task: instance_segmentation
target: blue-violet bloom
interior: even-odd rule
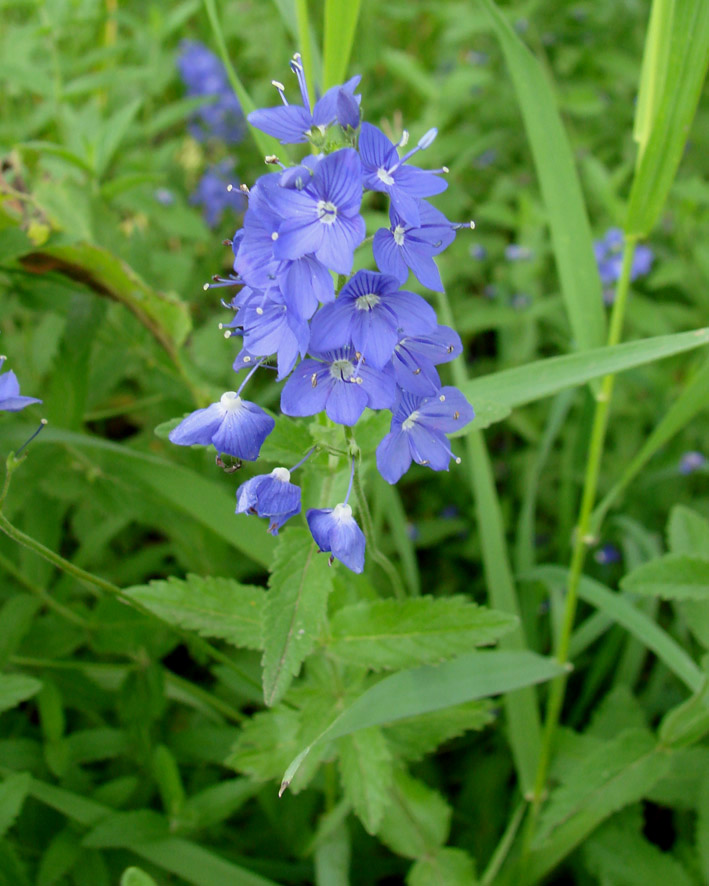
[[[0,411],[7,411],[14,412],[22,410],[29,405],[43,402],[39,399],[20,395],[20,389],[18,380],[14,372],[10,370],[0,377]],[[0,356],[0,370],[6,360],[6,356]]]
[[[175,428],[169,434],[170,441],[178,445],[214,445],[218,452],[231,455],[237,458],[254,462],[258,457],[261,446],[275,426],[275,421],[256,404],[243,400],[236,392],[230,391],[223,394],[219,402],[198,410],[188,416]]]
[[[334,302],[323,306],[313,318],[311,329],[311,348],[320,351],[332,350],[352,344],[371,366],[381,370],[388,362],[400,338],[399,330],[410,335],[419,335],[433,332],[437,325],[435,310],[420,296],[398,288],[398,282],[395,277],[361,269],[347,282]]]
[[[422,398],[407,392],[401,392],[394,408],[390,434],[386,435],[377,448],[376,455],[378,469],[385,480],[393,486],[410,467],[412,460],[435,470],[448,470],[449,462],[453,455],[446,434],[459,430],[474,418],[474,411],[462,393],[454,387],[443,387],[435,396]]]
[[[209,227],[214,228],[220,224],[225,211],[230,211],[235,214],[243,211],[245,202],[244,194],[236,187],[228,188],[233,170],[233,163],[225,161],[216,166],[208,168],[201,177],[195,190],[190,197],[190,203],[203,207],[204,220]]]
[[[695,451],[688,451],[681,456],[678,468],[679,473],[683,475],[688,475],[701,468],[706,464],[706,458],[701,452]]]
[[[177,65],[190,97],[212,98],[211,102],[199,108],[194,116],[201,121],[201,125],[195,123],[190,126],[190,132],[199,141],[211,136],[229,142],[238,142],[244,135],[244,120],[240,104],[229,83],[225,68],[220,60],[205,46],[199,42],[186,40],[181,43],[181,53],[177,60]]]
[[[335,557],[354,573],[362,573],[364,568],[365,536],[352,515],[352,508],[348,504],[340,503],[333,509],[309,509],[305,515],[312,535],[320,550],[331,554],[330,562]]]
[[[410,336],[402,334],[394,350],[392,361],[395,379],[400,388],[420,396],[432,396],[440,389],[441,383],[435,366],[455,359],[462,351],[462,343],[459,336],[452,328],[439,325],[434,332],[417,336]]]
[[[269,474],[256,476],[240,485],[236,494],[237,501],[236,514],[256,514],[260,517],[269,517],[268,532],[278,536],[278,531],[286,521],[301,511],[301,489],[290,482],[290,471],[284,467],[277,467]]]
[[[594,242],[594,252],[603,286],[609,286],[619,279],[622,267],[622,252],[624,244],[624,239],[622,230],[618,228],[610,228],[601,240]],[[635,249],[631,271],[631,281],[650,272],[654,256],[652,251],[648,246],[638,245]]]

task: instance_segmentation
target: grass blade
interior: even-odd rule
[[[605,324],[600,280],[593,251],[592,235],[573,155],[555,101],[551,86],[540,65],[515,33],[492,0],[477,0],[488,13],[495,35],[500,43],[516,93],[533,156],[542,194],[548,213],[552,241],[565,305],[577,347],[582,350],[600,346],[605,338]]]
[[[340,0],[326,0],[324,19],[324,90],[343,82],[345,78],[352,50],[361,0],[351,0],[345,3]]]

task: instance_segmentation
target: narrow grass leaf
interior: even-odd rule
[[[600,279],[594,257],[591,231],[571,148],[557,108],[552,88],[541,66],[525,46],[492,0],[477,0],[487,10],[496,37],[500,43],[517,96],[547,211],[562,293],[576,345],[581,350],[600,346],[606,336]]]
[[[444,664],[401,671],[382,680],[363,693],[318,736],[289,766],[282,780],[281,793],[287,788],[299,766],[313,747],[326,739],[331,740],[374,725],[382,725],[477,699],[498,695],[548,680],[565,672],[565,668],[554,661],[529,652],[510,652],[495,651],[469,653]]]
[[[704,556],[685,554],[669,554],[641,565],[623,578],[620,585],[624,589],[638,594],[658,596],[664,599],[709,601],[709,550]]]
[[[141,603],[169,624],[197,631],[202,636],[224,639],[235,646],[257,650],[263,648],[262,635],[262,624],[265,593],[262,588],[242,584],[232,579],[188,575],[184,581],[173,577],[165,581],[155,580],[146,585],[132,587],[125,590],[125,595]]]
[[[323,60],[324,72],[324,90],[344,81],[349,63],[359,14],[361,0],[350,0],[346,3],[336,0],[325,0],[324,25],[324,56]]]
[[[516,627],[517,619],[512,615],[480,607],[461,596],[438,598],[427,596],[414,599],[364,602],[340,609],[332,619],[328,648],[335,657],[352,664],[378,669],[397,669],[444,661],[470,650],[476,646],[494,643],[499,637]]]
[[[318,555],[317,547],[305,529],[293,529],[279,537],[264,611],[263,624],[264,655],[262,659],[264,698],[267,705],[272,706],[282,698],[306,657],[313,649],[325,619],[328,596],[332,587],[332,577],[327,556]]]
[[[677,642],[651,619],[633,605],[626,595],[614,592],[600,583],[582,575],[579,586],[579,596],[585,601],[623,627],[657,656],[693,692],[698,691],[703,684],[703,674],[692,659]],[[566,588],[568,581],[568,569],[557,566],[542,566],[528,572],[525,577]]]
[[[615,346],[598,348],[582,353],[549,358],[484,376],[458,385],[474,407],[478,397],[487,402],[491,401],[512,408],[547,397],[567,388],[577,386],[607,374],[616,373],[657,361],[676,354],[709,344],[709,328],[703,328],[694,331],[645,339]]]
[[[671,18],[671,27],[660,34],[651,30],[651,38],[661,41],[655,52],[662,60],[659,74],[663,82],[654,84],[659,93],[652,103],[654,111],[649,122],[651,127],[646,142],[642,143],[639,159],[630,194],[625,229],[626,234],[637,237],[648,234],[656,222],[664,205],[681,159],[699,99],[709,63],[709,4],[704,0],[682,0],[671,4],[671,14],[663,15],[664,24]],[[643,123],[647,127],[649,114],[644,114]]]
[[[688,699],[679,705],[669,710],[663,717],[658,732],[658,737],[662,744],[668,747],[686,747],[694,744],[701,740],[709,731],[709,681],[705,678],[702,687]]]

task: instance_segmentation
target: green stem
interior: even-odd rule
[[[596,540],[590,536],[591,517],[596,496],[607,428],[609,411],[616,375],[610,374],[604,377],[597,395],[578,520],[574,535],[568,583],[561,626],[557,639],[555,656],[560,664],[566,664],[578,601],[578,590],[588,546]],[[528,854],[537,824],[541,804],[544,794],[553,743],[563,704],[567,678],[563,676],[552,681],[542,737],[542,744],[531,802],[530,814],[527,823],[521,863],[523,865]],[[635,243],[634,238],[626,238],[621,273],[617,286],[607,343],[610,348],[621,341],[623,323],[629,290]]]
[[[45,590],[35,585],[24,576],[11,560],[0,553],[0,566],[20,584],[36,596],[48,607],[67,620],[86,630],[94,630],[96,626],[87,621],[56,600]]]
[[[510,819],[504,832],[480,880],[480,886],[493,886],[499,872],[509,853],[527,808],[526,802],[520,802]]]

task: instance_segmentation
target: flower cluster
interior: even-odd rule
[[[7,411],[14,412],[22,410],[29,405],[43,403],[39,399],[20,395],[20,391],[18,379],[13,371],[8,371],[0,376],[0,411]],[[0,371],[6,359],[5,356],[0,356]]]
[[[613,285],[617,282],[620,277],[622,265],[622,254],[624,243],[624,236],[622,230],[618,228],[609,228],[602,239],[594,243],[594,252],[602,284],[604,288],[604,300],[606,304],[612,304],[614,297]],[[648,246],[638,245],[635,249],[631,271],[631,281],[647,274],[651,269],[654,257],[652,250]]]
[[[190,126],[190,133],[200,142],[212,137],[228,142],[239,142],[244,135],[244,120],[240,104],[229,83],[225,69],[220,60],[204,45],[196,41],[185,40],[181,45],[177,65],[190,97],[208,100],[196,110],[193,121]]]
[[[203,207],[203,213],[206,224],[211,228],[217,227],[221,222],[225,212],[237,213],[243,211],[245,200],[244,194],[237,188],[229,187],[233,174],[234,166],[233,162],[226,160],[208,168],[201,177],[190,199],[191,204]]]
[[[452,223],[425,199],[446,190],[445,169],[427,170],[408,162],[433,142],[437,130],[429,131],[407,152],[408,132],[395,144],[379,128],[360,120],[359,76],[329,90],[313,106],[298,54],[290,64],[300,86],[301,104],[288,103],[283,84],[273,81],[283,104],[251,113],[248,122],[286,144],[310,143],[313,151],[296,166],[286,167],[274,156],[266,161],[278,169],[260,177],[249,191],[244,224],[231,241],[235,272],[208,285],[240,287],[228,305],[235,313],[225,333],[243,339],[233,370],[251,369],[238,391],[225,393],[219,403],[192,414],[169,434],[175,444],[212,443],[220,452],[253,461],[274,422],[257,406],[241,399],[240,392],[255,370],[267,360],[276,361],[278,381],[285,380],[279,404],[284,415],[300,417],[325,413],[332,422],[352,428],[366,409],[392,411],[390,430],[376,448],[377,469],[388,482],[394,485],[414,462],[439,471],[448,469],[453,454],[447,436],[473,420],[473,409],[459,390],[442,385],[437,367],[461,354],[462,344],[455,330],[438,324],[434,309],[422,296],[403,288],[411,272],[426,289],[444,290],[435,259],[454,239],[458,228],[471,226]],[[267,517],[273,534],[300,509],[300,490],[290,482],[292,468],[279,467],[244,483],[237,492],[237,511]],[[346,499],[332,508],[308,511],[307,521],[317,545],[356,572],[364,567],[364,539]],[[361,211],[363,192],[384,194],[389,203],[389,224],[371,237],[374,269],[353,271],[355,250],[363,244],[367,233]]]

